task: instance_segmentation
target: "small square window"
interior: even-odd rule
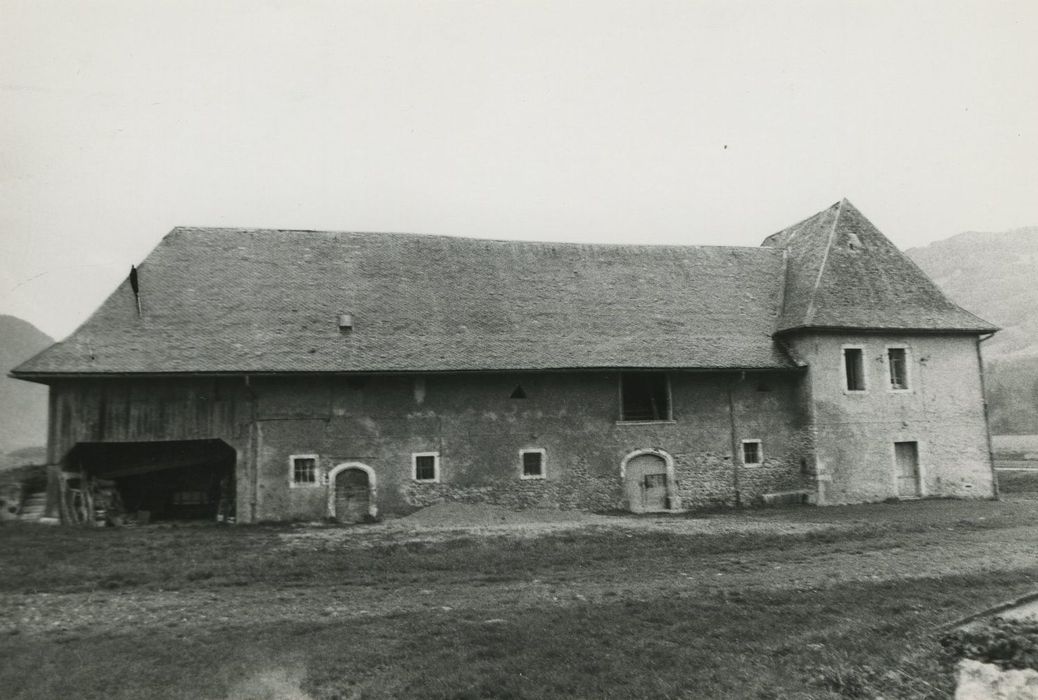
[[[890,382],[890,388],[894,390],[905,390],[909,389],[908,373],[907,352],[906,348],[888,348],[887,354]]]
[[[440,480],[439,467],[439,453],[433,452],[431,453],[415,453],[412,455],[414,480],[422,482],[437,482]]]
[[[307,455],[303,456],[293,456],[290,458],[291,472],[291,486],[317,486],[319,483],[319,478],[317,457],[313,455]]]
[[[844,372],[847,391],[865,391],[864,353],[862,348],[844,348],[843,352],[844,356]]]
[[[742,443],[742,452],[743,450],[742,460],[744,465],[760,465],[763,461],[762,448],[762,444],[760,440],[744,440]]]
[[[629,372],[621,374],[621,421],[671,421],[670,393],[667,375],[661,372]]]
[[[535,450],[523,450],[520,452],[522,469],[521,476],[524,479],[541,479],[545,478],[545,451],[541,449]]]

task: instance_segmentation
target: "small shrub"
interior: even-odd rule
[[[965,658],[996,665],[1004,669],[1038,669],[1038,622],[1023,620],[1012,620],[1001,618],[996,618],[980,626],[963,630],[957,630],[945,635],[940,641],[943,651],[943,660],[951,666],[961,659]]]

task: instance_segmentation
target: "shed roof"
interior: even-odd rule
[[[592,245],[483,240],[423,235],[199,228],[174,228],[139,267],[140,317],[129,281],[123,283],[79,330],[14,370],[16,376],[144,373],[391,372],[620,368],[788,368],[794,365],[771,338],[781,298],[783,259],[781,250],[765,248]],[[354,328],[341,333],[336,320],[341,312],[353,314]]]

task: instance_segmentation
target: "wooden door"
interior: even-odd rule
[[[921,494],[918,457],[918,447],[917,442],[896,442],[895,447],[895,459],[897,472],[898,494],[899,498],[918,498]]]
[[[626,465],[625,478],[625,485],[630,511],[635,512],[656,512],[669,510],[668,485],[665,461],[660,457],[649,453],[632,458]]]
[[[340,522],[351,523],[362,522],[369,515],[370,499],[370,486],[367,473],[359,469],[349,468],[337,473],[335,483],[335,516]]]

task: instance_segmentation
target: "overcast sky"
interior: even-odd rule
[[[72,331],[176,224],[410,232],[565,241],[750,245],[846,196],[901,248],[917,246],[967,230],[1002,230],[1038,223],[1038,2],[881,2],[634,2],[531,0],[523,2],[207,0],[72,2],[0,0],[0,313],[18,315],[59,338]]]

